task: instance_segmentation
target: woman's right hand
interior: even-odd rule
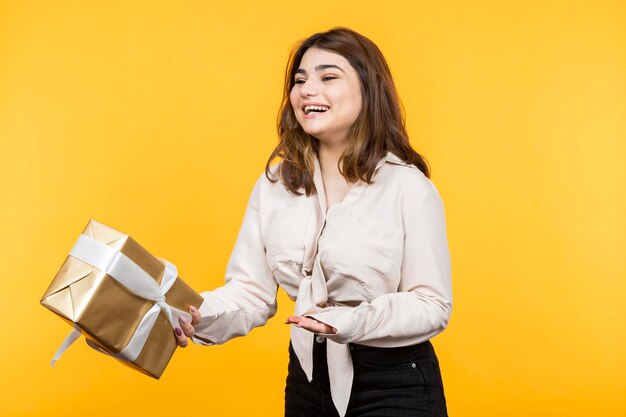
[[[188,338],[192,337],[195,333],[194,325],[198,324],[201,317],[201,315],[198,309],[193,306],[189,308],[189,312],[193,319],[190,324],[187,319],[182,316],[179,317],[179,321],[180,327],[176,327],[174,330],[175,335],[179,346],[185,348],[188,344]]]

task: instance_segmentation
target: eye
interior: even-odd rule
[[[305,84],[303,83],[307,80],[303,79],[296,79],[295,81],[294,79],[294,84]]]
[[[323,81],[328,81],[338,78],[335,76],[331,75],[327,75],[322,78]]]

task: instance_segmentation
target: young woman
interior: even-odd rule
[[[409,144],[398,96],[386,61],[374,42],[346,28],[337,28],[305,39],[293,52],[288,63],[279,126],[280,140],[252,191],[240,231],[226,271],[226,285],[201,295],[206,299],[199,310],[192,310],[193,323],[182,322],[176,332],[180,346],[186,346],[188,337],[202,345],[220,344],[262,325],[276,313],[276,292],[279,285],[296,301],[295,314],[286,320],[291,326],[290,358],[285,394],[285,417],[322,416],[446,416],[446,406],[438,361],[429,339],[446,328],[451,312],[450,265],[443,204],[431,180],[426,162]],[[280,164],[269,166],[276,157],[282,158]]]

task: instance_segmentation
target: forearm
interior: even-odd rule
[[[443,298],[424,297],[412,292],[404,292],[383,295],[374,299],[370,302],[364,302],[356,307],[331,307],[323,309],[315,309],[306,315],[335,328],[338,333],[324,336],[338,343],[356,343],[381,347],[392,347],[416,344],[429,339],[445,329],[449,321],[451,309],[451,303]]]

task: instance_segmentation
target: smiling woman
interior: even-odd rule
[[[311,36],[295,47],[287,67],[278,131],[280,140],[253,189],[234,250],[228,263],[225,286],[201,294],[205,300],[198,310],[192,310],[193,323],[182,322],[176,333],[181,347],[187,345],[187,336],[200,345],[221,344],[267,322],[276,312],[276,293],[279,285],[296,301],[295,313],[285,321],[291,325],[290,359],[285,391],[285,417],[330,416],[447,416],[439,363],[429,339],[446,329],[451,311],[450,263],[443,204],[429,174],[427,163],[409,144],[398,96],[385,58],[373,42],[350,29],[339,28]],[[279,164],[269,166],[276,157],[282,158]]]

